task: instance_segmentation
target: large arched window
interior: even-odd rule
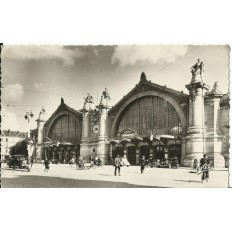
[[[79,121],[76,118],[66,114],[59,117],[53,124],[49,132],[48,136],[52,141],[56,141],[61,143],[65,143],[78,144],[80,143],[81,130],[81,126]]]
[[[136,101],[129,106],[124,112],[121,117],[118,124],[116,132],[116,136],[120,136],[120,132],[128,128],[135,130],[138,134],[142,136],[146,136],[150,134],[151,130],[154,135],[166,134],[173,135],[177,135],[181,134],[181,126],[180,119],[176,111],[172,105],[167,101],[160,97],[154,96],[150,96],[152,97],[147,97],[141,98]]]

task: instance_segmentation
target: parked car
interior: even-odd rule
[[[27,156],[23,155],[13,155],[15,156],[11,156],[9,159],[8,163],[7,163],[9,167],[14,169],[18,168],[21,169],[25,169],[29,172],[30,171],[30,167],[27,163],[27,158],[28,160]]]
[[[158,165],[156,166],[159,168],[171,168],[171,162],[170,164],[169,160],[165,159],[167,160],[160,161]]]
[[[123,155],[125,156],[121,158],[121,163],[124,167],[125,166],[129,167],[130,165],[130,164],[127,159],[125,155]]]
[[[160,168],[179,168],[180,166],[177,158],[168,158],[170,159],[166,159],[160,162],[157,167]]]

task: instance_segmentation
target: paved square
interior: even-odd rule
[[[172,169],[156,168],[146,168],[143,174],[140,173],[140,167],[138,166],[123,167],[121,170],[121,176],[114,176],[114,166],[107,165],[95,169],[77,170],[75,168],[68,165],[58,165],[54,164],[50,165],[50,169],[49,172],[44,172],[44,166],[41,164],[35,164],[32,168],[30,173],[25,170],[16,169],[16,170],[11,169],[5,164],[3,164],[1,173],[2,185],[3,188],[20,187],[24,188],[28,187],[37,188],[46,187],[63,188],[76,188],[80,187],[91,188],[100,188],[104,187],[109,188],[114,187],[129,188],[158,187],[197,188],[220,187],[224,188],[228,187],[228,169],[214,170],[210,171],[210,177],[209,182],[201,183],[200,180],[200,175],[197,175],[195,171],[189,168]]]

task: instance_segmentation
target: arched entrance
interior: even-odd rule
[[[154,149],[154,159],[164,160],[165,156],[165,152],[164,145],[155,145],[153,151]]]
[[[120,131],[128,127],[136,131],[141,135],[148,133],[153,129],[153,134],[166,134],[171,132],[177,135],[184,134],[186,133],[186,118],[184,113],[181,107],[177,101],[169,95],[161,93],[157,91],[147,91],[135,95],[127,100],[121,107],[117,112],[114,118],[111,128],[111,133],[112,137],[117,136]],[[172,131],[173,128],[176,128],[176,130]],[[164,130],[156,130],[161,128]],[[140,115],[140,117],[137,116]]]
[[[180,164],[181,162],[181,144],[170,144],[168,147],[168,154],[169,158],[172,158],[177,157],[177,158]]]
[[[122,157],[124,156],[124,150],[123,146],[119,145],[116,145],[113,151],[112,157],[113,161],[117,156],[117,155],[121,155],[119,156]]]
[[[136,147],[134,146],[129,146],[127,149],[127,156],[128,162],[132,165],[136,165]]]
[[[144,145],[140,146],[140,159],[142,156],[146,156],[145,157],[146,160],[150,158],[150,149],[149,145]]]

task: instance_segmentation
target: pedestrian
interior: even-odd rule
[[[202,172],[201,179],[202,184],[205,179],[208,183],[209,175],[209,161],[206,154],[204,154],[200,161],[200,167]]]
[[[46,158],[44,162],[45,167],[44,172],[47,171],[48,173],[49,167],[49,162],[47,158]]]
[[[33,157],[31,157],[31,168],[32,168],[34,161]]]
[[[198,170],[199,166],[198,161],[197,159],[194,159],[193,165],[193,169],[196,170]]]
[[[102,166],[103,163],[102,158],[100,155],[98,158],[98,166]]]
[[[173,160],[173,167],[175,168],[179,168],[179,165],[178,158],[175,156]]]
[[[116,177],[117,173],[117,169],[118,170],[118,174],[120,177],[120,169],[122,166],[120,159],[120,155],[118,154],[114,161],[115,170],[114,174]]]
[[[142,156],[141,161],[140,159],[141,173],[143,173],[145,168],[146,163],[145,156]]]

